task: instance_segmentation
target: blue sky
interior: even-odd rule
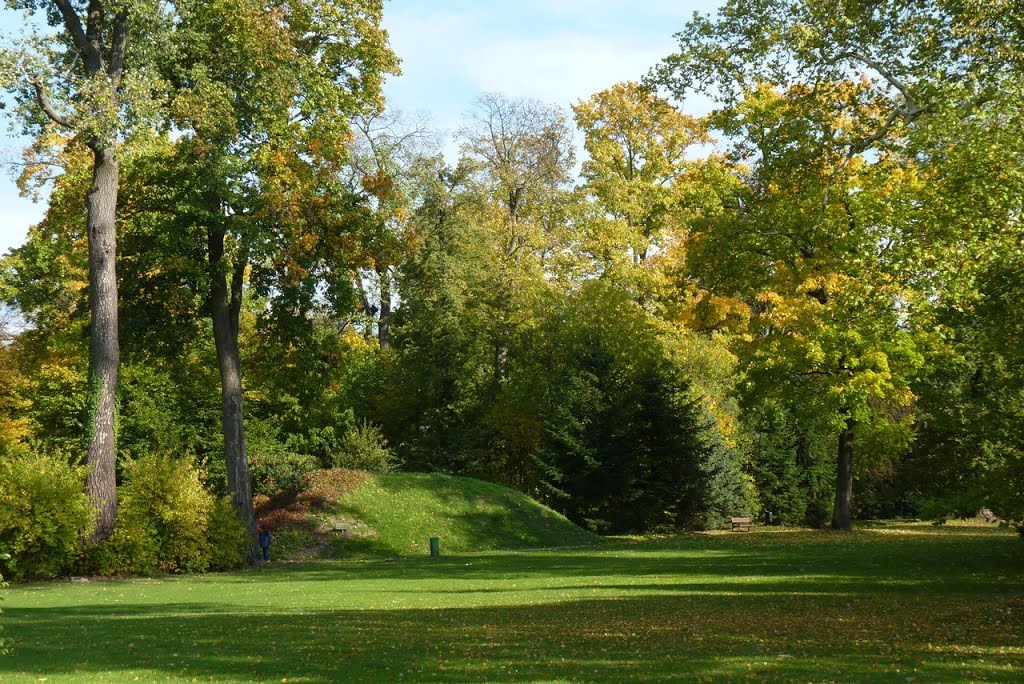
[[[637,79],[674,48],[673,32],[679,31],[694,11],[711,12],[721,3],[717,0],[517,0],[508,3],[481,0],[389,0],[385,6],[385,26],[390,30],[392,47],[403,60],[403,75],[389,82],[385,89],[389,105],[411,112],[428,111],[436,128],[451,131],[458,127],[480,93],[494,91],[513,97],[528,97],[565,107],[619,81]],[[28,227],[40,219],[45,207],[20,197],[9,172],[0,175],[0,253],[23,242]],[[0,160],[15,157],[25,142],[10,132],[5,120],[0,128]],[[0,9],[0,31],[10,33],[17,29],[20,14]]]

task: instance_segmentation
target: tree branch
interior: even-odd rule
[[[907,114],[918,108],[908,89],[904,83],[894,75],[885,67],[875,60],[854,50],[848,50],[838,55],[836,59],[851,58],[861,62],[878,73],[892,86],[899,90],[907,104]]]
[[[89,51],[89,47],[81,21],[78,15],[71,4],[68,0],[53,0],[57,6],[62,16],[66,28],[71,36],[76,47],[83,56]]]
[[[96,61],[92,63],[86,63],[91,73],[106,72],[103,56],[104,54],[103,27],[105,20],[104,4],[102,0],[89,0],[87,12],[86,27],[86,41]]]
[[[60,114],[55,110],[43,84],[39,76],[33,75],[30,80],[34,88],[37,102],[47,117],[59,125],[68,128],[72,127],[70,120]]]
[[[128,16],[126,12],[122,12],[116,15],[113,32],[113,42],[110,63],[108,73],[115,89],[119,86],[124,67],[127,41]]]
[[[80,18],[69,0],[52,0],[60,12],[66,29],[70,35],[77,50],[90,70],[102,63],[102,55],[98,54],[88,40]]]

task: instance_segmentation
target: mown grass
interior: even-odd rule
[[[234,574],[142,580],[28,585],[8,589],[2,620],[16,650],[0,660],[0,682],[134,681],[733,681],[1024,681],[1024,542],[1014,533],[986,528],[905,524],[864,527],[851,534],[779,530],[617,541],[607,546],[564,550],[472,553],[431,558],[279,564]]]
[[[442,553],[522,548],[573,546],[601,543],[601,538],[574,525],[561,515],[517,491],[491,483],[464,477],[419,473],[373,474],[350,471],[319,471],[304,484],[306,489],[261,508],[261,512],[273,527],[276,520],[284,521],[274,530],[276,541],[272,550],[276,557],[314,554],[320,556],[350,558],[427,555],[430,537],[439,537]],[[293,515],[276,515],[274,506],[290,506],[293,511],[303,508],[302,502],[308,502],[309,509]],[[352,536],[329,529],[332,521],[351,525]],[[339,477],[344,481],[343,487],[332,486]]]

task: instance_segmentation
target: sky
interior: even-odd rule
[[[713,12],[721,0],[516,0],[501,2],[485,0],[387,0],[384,12],[384,26],[389,30],[392,47],[402,60],[402,75],[385,84],[388,106],[410,112],[428,112],[436,128],[450,132],[457,129],[477,98],[484,92],[499,92],[511,97],[526,97],[565,107],[619,81],[638,79],[676,47],[673,36],[695,12]],[[20,197],[12,176],[7,168],[0,176],[0,254],[23,242],[29,227],[40,220],[45,206]],[[27,141],[8,130],[9,121],[0,122],[0,161],[16,158]],[[16,32],[20,14],[0,9],[0,33]]]

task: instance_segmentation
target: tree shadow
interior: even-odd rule
[[[606,547],[481,553],[393,560],[278,563],[244,573],[60,587],[42,585],[18,590],[4,606],[5,633],[16,641],[13,655],[0,659],[0,681],[22,681],[80,675],[102,680],[209,679],[216,681],[473,681],[486,680],[661,681],[698,678],[821,681],[905,681],[1024,680],[1024,573],[1024,546],[1015,536],[911,535],[891,539],[867,532],[853,535],[789,534],[716,535],[616,542]]]
[[[989,630],[978,601],[955,602],[941,613],[924,615],[908,600],[884,610],[865,611],[866,603],[841,594],[793,595],[783,587],[767,587],[768,594],[602,598],[523,606],[445,608],[441,599],[437,609],[272,611],[198,603],[105,605],[7,610],[16,627],[17,651],[0,662],[5,681],[72,674],[119,679],[128,677],[313,682],[356,681],[523,681],[560,679],[592,681],[668,681],[700,675],[717,679],[854,680],[895,679],[899,671],[914,671],[925,681],[951,681],[1022,673],[1024,659],[1015,630]],[[945,644],[948,653],[928,644]]]
[[[438,558],[394,557],[382,560],[301,562],[273,564],[250,573],[223,576],[224,581],[250,582],[254,573],[262,581],[321,581],[343,579],[380,580],[472,580],[549,579],[556,583],[569,579],[612,577],[679,577],[681,585],[716,577],[729,578],[729,585],[760,584],[781,578],[816,578],[825,585],[848,584],[852,591],[914,591],[927,586],[940,586],[944,592],[979,593],[1019,590],[1021,579],[1015,572],[1016,583],[990,581],[1011,569],[1024,567],[1024,547],[1014,535],[991,536],[958,535],[939,544],[929,535],[881,539],[868,532],[857,535],[835,534],[833,543],[822,543],[822,533],[800,533],[789,535],[763,534],[673,537],[662,540],[617,542],[608,546],[451,554]]]

